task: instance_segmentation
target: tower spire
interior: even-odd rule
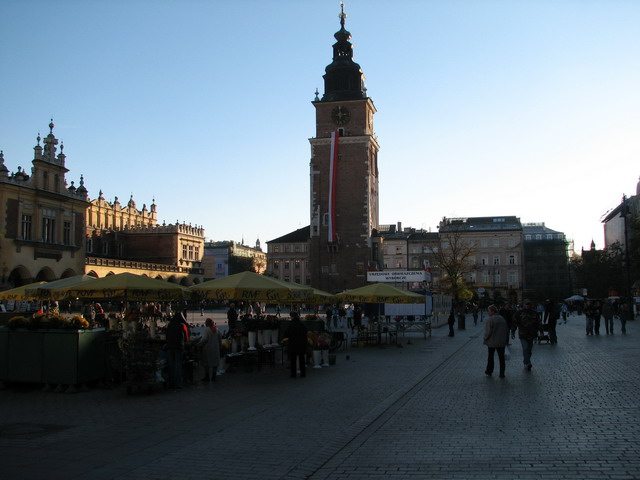
[[[337,42],[333,45],[333,60],[331,64],[326,67],[324,76],[325,84],[325,91],[321,101],[337,101],[362,99],[366,98],[366,94],[364,86],[364,75],[359,65],[353,59],[353,47],[350,41],[352,35],[345,28],[346,19],[347,15],[344,11],[344,2],[341,2],[341,10],[339,15],[340,21],[340,30],[333,35]]]

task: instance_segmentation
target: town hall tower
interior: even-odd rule
[[[336,42],[333,46],[333,61],[325,68],[324,83],[324,93],[321,99],[317,91],[313,104],[316,109],[316,136],[310,139],[311,149],[310,174],[310,243],[309,260],[313,286],[332,293],[365,285],[367,270],[377,269],[378,187],[378,157],[379,145],[373,131],[373,117],[376,112],[373,102],[367,95],[363,73],[359,65],[354,62],[351,35],[345,28],[346,15],[343,8],[340,14],[340,30],[334,35]]]

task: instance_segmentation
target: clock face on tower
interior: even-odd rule
[[[344,125],[349,122],[350,118],[350,114],[347,108],[342,106],[337,106],[332,110],[331,117],[334,122],[338,125]]]

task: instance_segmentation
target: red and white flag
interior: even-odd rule
[[[338,158],[339,134],[338,130],[331,133],[331,146],[329,170],[329,203],[328,242],[337,242],[335,203],[336,201],[337,176]]]

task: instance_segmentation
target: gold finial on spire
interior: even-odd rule
[[[340,22],[340,23],[343,28],[345,24],[345,20],[347,16],[344,12],[344,1],[341,1],[340,3],[341,9],[341,13],[339,14]]]

